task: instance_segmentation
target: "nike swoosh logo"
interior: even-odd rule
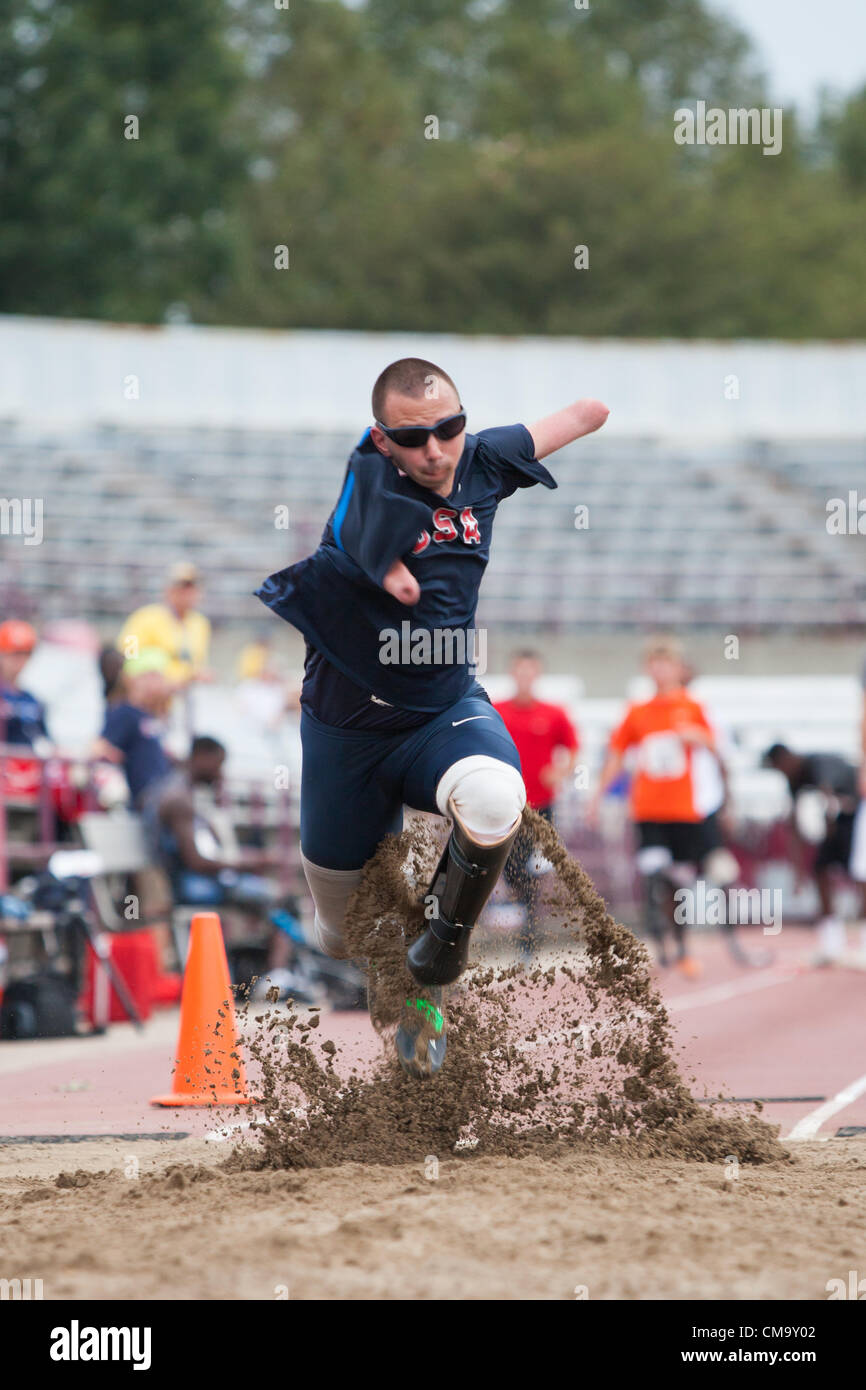
[[[459,720],[461,721],[452,721],[452,727],[456,727],[461,724],[467,722],[471,722],[472,720],[483,719],[489,719],[489,716],[472,716]]]

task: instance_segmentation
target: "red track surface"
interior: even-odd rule
[[[776,960],[765,970],[735,965],[720,938],[703,939],[696,948],[704,971],[699,981],[687,982],[673,972],[665,972],[661,983],[683,1048],[682,1066],[696,1096],[721,1092],[736,1097],[834,1096],[866,1074],[866,972],[838,967],[814,968],[807,963],[814,948],[813,934],[805,929],[787,928],[776,938],[742,933],[748,950],[770,949]],[[861,1095],[824,1120],[816,1132],[830,1136],[842,1125],[866,1125],[866,1087]],[[765,1118],[782,1126],[782,1137],[789,1135],[798,1121],[818,1108],[818,1102],[770,1104],[764,1110]]]
[[[734,1097],[832,1097],[866,1075],[866,972],[838,968],[819,970],[806,965],[812,946],[811,933],[788,928],[777,938],[746,937],[748,949],[771,948],[776,958],[768,968],[756,969],[735,964],[720,938],[697,938],[694,947],[704,969],[700,979],[686,982],[676,971],[664,971],[659,978],[677,1029],[683,1070],[696,1096],[724,1093]],[[148,1098],[169,1088],[178,1016],[159,1014],[138,1037],[128,1025],[115,1025],[109,1037],[0,1045],[0,1135],[117,1134],[168,1131],[207,1132],[226,1114],[207,1110],[174,1111],[149,1107]],[[323,1015],[320,1032],[354,1057],[372,1056],[378,1046],[365,1014]],[[822,1120],[816,1132],[831,1136],[840,1125],[866,1125],[866,1086],[861,1094]],[[770,1103],[764,1117],[781,1125],[783,1137],[820,1105],[816,1100],[797,1103]]]

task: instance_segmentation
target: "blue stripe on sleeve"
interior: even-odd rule
[[[350,472],[337,506],[334,517],[333,528],[334,540],[339,550],[344,551],[341,539],[341,528],[346,515],[354,488],[355,479],[354,474]]]

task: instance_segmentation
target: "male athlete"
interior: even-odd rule
[[[392,363],[378,377],[371,396],[374,420],[349,459],[340,497],[314,555],[268,578],[257,593],[264,603],[302,632],[307,643],[302,709],[301,852],[314,906],[318,946],[334,958],[347,955],[343,929],[347,904],[384,835],[401,830],[403,805],[450,817],[454,825],[429,889],[439,913],[408,951],[408,969],[433,1005],[439,1033],[427,1038],[418,1001],[412,1001],[395,1039],[404,1070],[420,1078],[439,1071],[446,1051],[441,988],[455,981],[466,966],[470,934],[492,890],[519,828],[526,797],[515,743],[475,677],[475,612],[497,506],[521,487],[557,484],[538,460],[602,426],[609,410],[595,400],[581,400],[529,427],[515,425],[466,434],[466,415],[451,377],[430,362],[409,357]]]

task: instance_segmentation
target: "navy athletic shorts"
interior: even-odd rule
[[[301,808],[301,848],[306,858],[319,866],[334,869],[359,869],[373,855],[384,835],[402,830],[402,806],[436,813],[435,789],[446,770],[462,758],[482,754],[502,761],[521,771],[518,751],[501,717],[485,697],[471,693],[418,728],[396,732],[336,728],[322,723],[305,709],[301,715],[302,765]]]

